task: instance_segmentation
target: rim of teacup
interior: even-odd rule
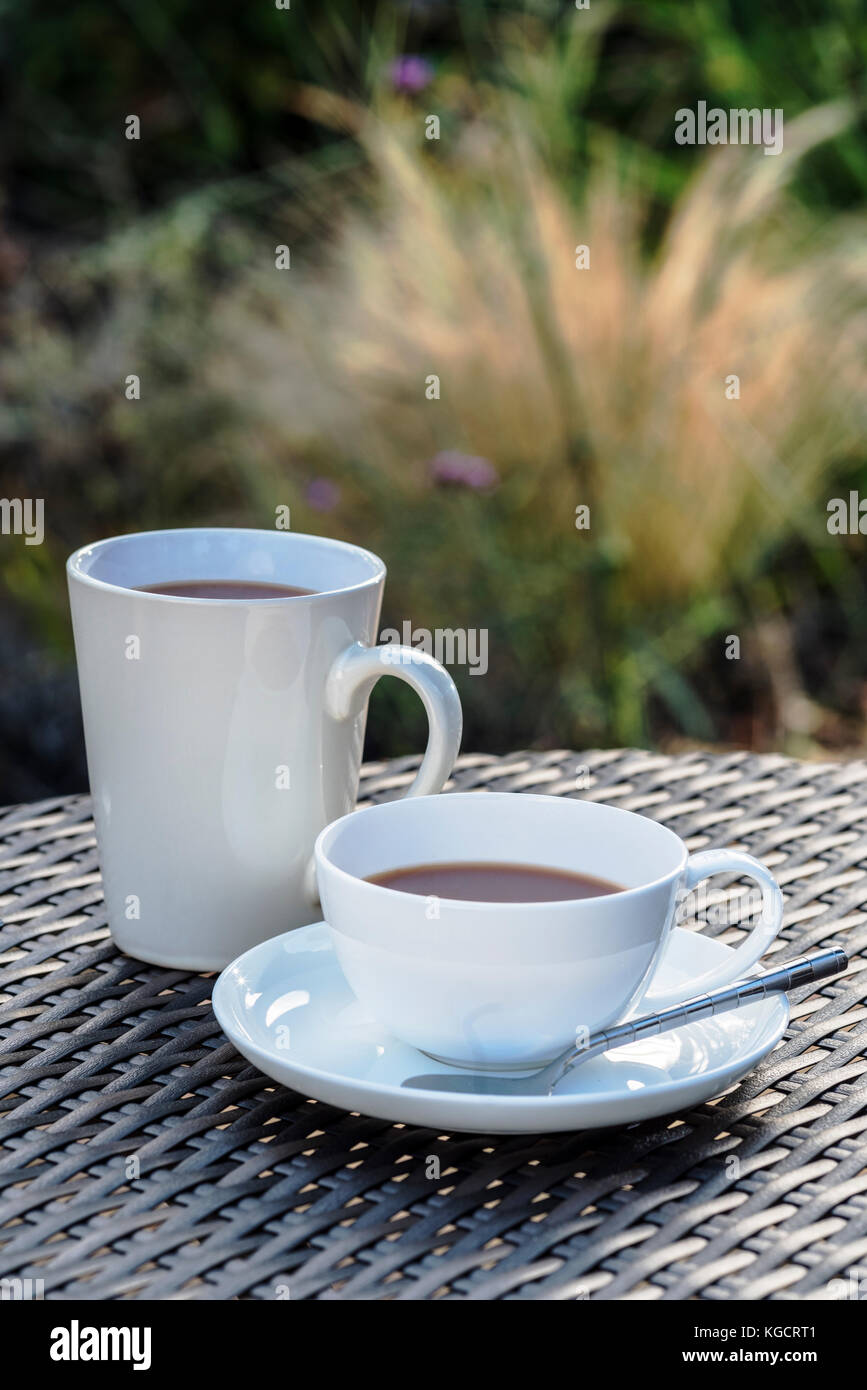
[[[316,864],[347,883],[358,886],[370,893],[401,898],[418,905],[420,895],[376,883],[343,868],[330,857],[330,846],[352,823],[359,824],[360,818],[386,814],[420,814],[422,806],[429,810],[432,803],[439,803],[447,815],[447,805],[456,801],[489,804],[493,801],[538,803],[565,808],[571,806],[629,820],[633,824],[639,824],[677,849],[677,862],[665,872],[634,886],[621,888],[611,896],[562,899],[533,902],[491,902],[452,898],[441,899],[450,911],[494,912],[508,916],[527,912],[528,908],[546,912],[590,910],[601,902],[609,903],[635,897],[679,876],[684,872],[689,855],[687,847],[677,834],[659,822],[623,808],[579,798],[517,792],[448,792],[421,797],[403,798],[357,809],[333,821],[322,830],[315,841],[314,856]]]
[[[387,575],[386,564],[375,553],[349,542],[331,537],[299,532],[262,528],[209,526],[164,528],[142,531],[135,531],[107,537],[81,546],[68,557],[65,568],[70,579],[99,590],[135,594],[137,599],[173,604],[222,605],[248,606],[254,601],[257,607],[278,604],[312,602],[339,594],[352,593],[383,583]],[[191,537],[208,535],[267,538],[270,544],[277,537],[277,544],[301,542],[313,543],[312,548],[333,549],[368,562],[370,573],[350,583],[317,590],[309,594],[276,596],[268,599],[194,597],[149,592],[131,585],[98,578],[82,566],[85,560],[96,559],[111,547],[183,534]]]

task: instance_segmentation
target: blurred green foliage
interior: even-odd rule
[[[306,81],[366,100],[383,80],[393,53],[423,52],[440,72],[462,72],[475,83],[515,84],[531,97],[548,135],[553,168],[564,177],[578,174],[589,135],[599,123],[642,150],[648,180],[663,203],[678,192],[700,152],[676,148],[671,139],[672,111],[701,99],[720,106],[783,106],[788,117],[824,101],[849,96],[863,107],[867,14],[861,0],[767,0],[759,6],[751,0],[638,0],[621,4],[597,0],[580,12],[565,0],[441,3],[437,0],[355,0],[295,1],[287,12],[266,0],[250,5],[211,0],[205,11],[192,0],[79,0],[73,5],[32,6],[24,0],[2,0],[3,123],[11,137],[3,142],[0,173],[13,218],[51,237],[92,237],[128,218],[216,180],[267,172],[292,152],[315,150],[330,136],[292,112],[292,84]],[[867,149],[855,129],[817,157],[804,176],[805,193],[813,203],[845,208],[861,201],[867,177]],[[142,117],[148,137],[133,150],[119,138],[125,113]],[[564,57],[551,72],[552,45]]]
[[[2,494],[46,497],[48,538],[42,550],[0,550],[10,632],[69,668],[62,559],[78,543],[120,530],[199,523],[270,525],[275,501],[291,501],[295,527],[335,532],[381,549],[391,570],[386,622],[490,627],[491,673],[479,681],[456,671],[468,712],[466,745],[504,750],[528,743],[719,740],[808,751],[860,740],[867,686],[865,573],[859,536],[831,544],[822,532],[824,497],[867,485],[864,451],[826,442],[817,417],[809,498],[814,524],[751,513],[749,557],[720,552],[712,583],[657,605],[629,583],[630,551],[614,525],[580,553],[563,515],[539,544],[545,490],[582,487],[579,438],[549,474],[533,456],[501,460],[502,485],[489,494],[417,486],[410,416],[418,410],[397,362],[373,382],[383,411],[365,419],[316,328],[316,304],[337,315],[335,294],[354,251],[342,238],[357,213],[359,233],[387,213],[388,182],[351,112],[418,133],[407,147],[423,181],[435,163],[451,207],[487,205],[496,233],[527,249],[512,185],[491,177],[490,131],[528,139],[567,205],[586,207],[589,172],[601,162],[641,201],[640,246],[650,266],[685,203],[707,152],[673,144],[674,111],[692,105],[784,107],[787,123],[814,109],[848,103],[840,131],[805,153],[792,179],[786,256],[813,244],[850,244],[867,188],[864,89],[867,13],[859,0],[694,0],[593,1],[583,12],[563,0],[446,4],[436,0],[292,0],[292,7],[183,0],[80,0],[70,7],[0,0],[2,26],[0,312]],[[417,747],[421,719],[397,682],[386,682],[373,701],[368,749],[385,755]],[[431,437],[428,448],[483,449],[498,402],[490,391]],[[303,303],[261,273],[281,241],[309,271]],[[420,54],[431,67],[431,86],[417,96],[395,91],[392,63],[399,54]],[[319,355],[322,396],[290,419],[291,383]],[[813,702],[810,717],[792,719],[769,643],[783,624],[789,697]],[[286,374],[286,401],[260,398],[259,352]],[[340,504],[325,514],[309,501],[309,483],[322,476],[340,486]],[[722,633],[755,633],[741,664],[720,659]],[[316,420],[323,414],[357,421],[356,448]],[[426,110],[441,113],[444,139],[433,149],[420,136]],[[121,385],[130,370],[142,373],[142,401],[130,409]],[[757,250],[781,229],[770,220],[746,228]],[[25,677],[13,669],[3,678],[26,710]],[[325,112],[317,93],[337,94],[344,117]],[[142,118],[142,140],[123,138],[129,113]],[[653,528],[653,487],[646,483],[646,513]],[[623,409],[637,388],[627,373]],[[243,321],[230,351],[233,312]]]

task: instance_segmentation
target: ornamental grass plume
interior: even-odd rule
[[[267,320],[257,314],[248,283],[221,307],[223,390],[240,377],[252,384],[249,408],[268,432],[270,449],[297,457],[309,451],[375,468],[397,497],[418,498],[431,481],[422,461],[457,453],[485,460],[507,486],[523,527],[538,536],[570,525],[577,503],[592,504],[592,530],[623,563],[618,581],[625,595],[648,604],[687,600],[751,571],[782,533],[823,525],[829,469],[853,454],[864,427],[865,253],[855,219],[816,229],[786,191],[799,158],[848,119],[843,106],[816,109],[788,125],[785,154],[770,161],[754,148],[716,149],[684,192],[654,252],[643,249],[648,204],[612,142],[597,146],[579,205],[572,205],[546,169],[516,106],[471,124],[444,155],[420,147],[415,127],[359,115],[356,132],[371,162],[371,195],[348,209],[323,259],[271,285]],[[576,247],[587,246],[588,269],[576,269]],[[426,401],[424,384],[434,376],[439,395]]]

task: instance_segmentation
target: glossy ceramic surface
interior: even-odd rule
[[[411,1087],[411,1077],[450,1069],[391,1036],[354,996],[341,972],[327,926],[321,922],[254,947],[224,971],[213,990],[213,1006],[223,1030],[238,1050],[269,1077],[305,1095],[351,1110],[393,1121],[425,1125],[439,1131],[480,1131],[486,1133],[528,1133],[623,1125],[693,1106],[726,1090],[755,1066],[778,1042],[788,1022],[788,1000],[780,996],[631,1045],[589,1061],[566,1077],[552,1097],[514,1097],[443,1094]],[[709,970],[729,962],[736,952],[718,942],[675,927],[659,976],[663,985],[689,994],[689,982]]]
[[[378,805],[355,812],[322,831],[315,852],[323,915],[333,931],[335,950],[351,988],[391,1034],[441,1060],[474,1067],[541,1066],[582,1036],[615,1024],[639,1004],[658,1010],[684,997],[656,975],[682,894],[713,873],[746,874],[761,884],[764,904],[743,944],[702,971],[692,993],[720,987],[749,972],[778,931],[783,910],[779,890],[765,867],[745,855],[724,849],[690,855],[676,834],[648,817],[581,799],[508,793],[463,793]],[[625,891],[602,897],[531,904],[481,903],[422,897],[365,881],[366,876],[411,864],[457,861],[524,863],[587,873],[624,885]]]
[[[394,674],[416,688],[428,712],[431,738],[412,795],[439,790],[451,770],[460,743],[460,704],[450,676],[430,658],[413,652],[397,663],[394,648],[375,648],[386,567],[375,555],[343,542],[285,532],[212,528],[144,533],[105,540],[77,551],[67,565],[91,787],[109,922],[119,947],[147,961],[193,969],[220,968],[248,945],[313,920],[318,914],[311,855],[317,832],[355,805],[369,691],[379,675]],[[211,578],[280,582],[318,591],[311,595],[258,600],[184,598],[136,591],[136,586],[179,579]]]

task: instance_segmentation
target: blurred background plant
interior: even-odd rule
[[[84,779],[62,561],[75,545],[116,531],[195,523],[273,525],[276,506],[290,505],[293,528],[339,535],[377,549],[391,570],[383,626],[488,629],[488,673],[453,670],[465,704],[467,749],[704,742],[817,754],[860,749],[867,706],[865,567],[862,537],[828,535],[827,500],[867,488],[864,440],[865,265],[863,203],[867,174],[861,67],[867,21],[859,4],[643,3],[639,5],[372,3],[208,8],[206,26],[191,0],[77,5],[61,16],[5,0],[5,30],[0,441],[3,496],[46,498],[46,544],[0,536],[0,797],[5,800],[79,788]],[[697,104],[785,109],[785,153],[675,145],[674,111]],[[418,747],[422,718],[399,682],[383,682],[372,700],[367,752],[385,757]],[[141,117],[141,141],[124,139],[126,115]],[[141,400],[125,399],[127,374],[141,376]],[[291,270],[275,269],[276,246],[291,246]],[[425,138],[428,115],[439,116],[440,139]],[[577,246],[589,246],[590,269],[576,269]]]

